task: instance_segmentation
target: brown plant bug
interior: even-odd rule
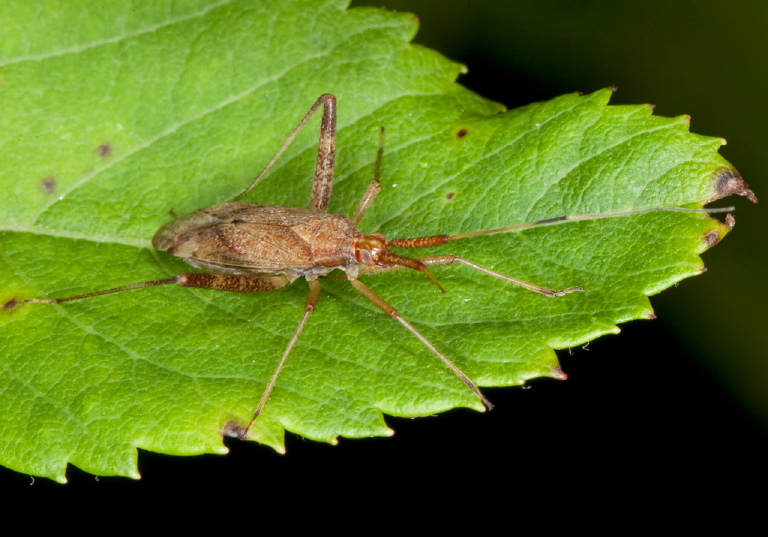
[[[658,207],[603,215],[565,216],[505,227],[450,236],[444,235],[388,240],[380,232],[365,236],[356,228],[380,190],[379,178],[383,153],[383,130],[375,164],[374,181],[369,184],[351,218],[338,214],[327,213],[333,183],[336,136],[336,97],[325,93],[314,104],[255,180],[233,200],[179,217],[160,228],[152,240],[154,248],[181,258],[204,273],[183,273],[177,276],[57,299],[30,299],[25,302],[56,304],[125,291],[169,284],[233,292],[252,293],[276,290],[303,276],[309,284],[309,294],[304,307],[304,313],[263,392],[251,419],[245,428],[237,430],[234,435],[244,438],[266,405],[287,359],[318,302],[321,290],[319,278],[346,279],[359,292],[390,317],[399,322],[450,369],[490,410],[492,406],[473,381],[387,302],[358,280],[358,276],[406,268],[422,271],[442,292],[442,287],[430,272],[429,267],[459,263],[483,273],[549,297],[557,297],[583,289],[577,286],[554,290],[533,285],[480,266],[455,255],[439,255],[417,258],[404,257],[390,250],[431,247],[445,244],[455,240],[515,230],[567,220],[581,220],[636,214],[658,210],[699,212],[703,210]],[[320,107],[323,108],[317,158],[309,209],[240,202],[259,183]],[[345,272],[343,276],[327,276],[336,269]]]

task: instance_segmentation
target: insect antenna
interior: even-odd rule
[[[729,212],[734,211],[735,207],[691,209],[676,207],[653,207],[612,213],[577,215],[566,215],[510,226],[488,230],[472,232],[449,236],[439,236],[444,238],[445,242],[485,235],[501,233],[535,227],[555,224],[560,222],[569,221],[592,220],[635,215],[659,211],[710,214]]]

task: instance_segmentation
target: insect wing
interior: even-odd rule
[[[268,224],[245,223],[241,222],[236,224],[226,223],[212,225],[203,230],[197,230],[193,233],[180,235],[172,252],[174,255],[187,259],[191,264],[200,265],[224,272],[242,272],[258,274],[278,274],[290,269],[310,267],[312,263],[311,248],[288,227]]]

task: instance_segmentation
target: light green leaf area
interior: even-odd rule
[[[447,291],[443,295],[423,274],[409,270],[360,277],[481,386],[512,386],[540,376],[563,378],[553,349],[575,346],[616,330],[616,323],[653,316],[647,297],[703,270],[699,254],[725,234],[728,227],[701,213],[662,212],[610,217],[613,213],[657,206],[694,208],[740,189],[740,178],[716,152],[723,140],[688,134],[688,119],[654,117],[649,106],[607,106],[611,91],[566,96],[509,112],[454,83],[462,67],[409,42],[417,29],[414,16],[371,9],[346,10],[345,1],[152,2],[140,10],[110,11],[73,1],[33,13],[24,0],[3,2],[0,44],[0,189],[0,465],[64,482],[67,462],[94,474],[138,476],[136,447],[171,454],[223,453],[222,433],[229,423],[245,425],[302,315],[308,288],[302,279],[278,291],[251,295],[163,286],[57,305],[23,303],[24,299],[61,297],[179,274],[190,267],[149,245],[156,230],[171,219],[169,209],[182,214],[234,198],[264,166],[319,95],[330,91],[339,97],[337,169],[330,211],[351,214],[371,179],[381,126],[387,126],[381,192],[359,228],[367,234],[378,230],[390,238],[470,232],[565,215],[605,214],[603,219],[561,222],[521,231],[461,240],[412,255],[456,254],[495,271],[547,288],[583,286],[585,291],[551,299],[456,264],[431,270]],[[382,415],[418,416],[462,406],[482,410],[478,399],[420,342],[342,280],[322,280],[323,294],[250,437],[281,450],[285,429],[320,441],[391,434]],[[306,208],[309,202],[319,123],[316,117],[247,200]]]

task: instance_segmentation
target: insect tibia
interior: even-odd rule
[[[651,208],[638,209],[613,213],[574,215],[564,215],[521,224],[488,230],[467,233],[450,236],[446,242],[461,239],[471,238],[477,236],[501,233],[519,230],[534,227],[558,224],[562,222],[573,221],[604,219],[636,215],[660,211],[669,212],[676,212],[706,214],[727,213],[735,210],[734,207],[693,209],[676,207],[655,207]]]
[[[162,285],[178,283],[178,277],[165,278],[167,279],[150,281],[93,292],[79,295],[56,299],[28,299],[24,302],[31,303],[35,303],[58,304],[88,298],[127,291]]]
[[[319,107],[323,106],[323,116],[321,120],[321,132],[316,163],[316,174],[311,205],[313,209],[324,212],[329,199],[333,174],[335,148],[336,116],[336,101],[335,96],[328,94],[322,94],[318,99],[261,172],[247,188],[232,201],[238,201],[245,197],[266,175],[269,170],[290,145],[308,122]]]

